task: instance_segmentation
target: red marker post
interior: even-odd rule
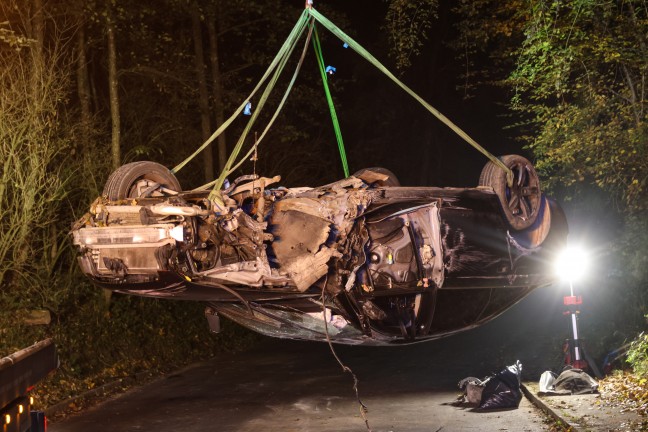
[[[574,295],[573,281],[579,279],[585,274],[587,266],[587,258],[584,252],[580,249],[571,247],[567,249],[560,255],[556,264],[556,271],[561,278],[568,281],[570,289],[570,295],[564,297],[563,302],[568,308],[564,315],[571,315],[571,320],[573,336],[572,340],[567,340],[565,348],[565,364],[568,364],[575,368],[584,369],[588,369],[588,364],[584,359],[578,336],[578,331],[577,316],[580,312],[580,306],[582,303],[582,297]]]

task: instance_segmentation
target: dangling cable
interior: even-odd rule
[[[221,284],[212,282],[210,285],[223,290],[229,293],[241,301],[241,302],[247,309],[249,313],[253,316],[254,316],[253,310],[252,309],[248,301],[245,299],[238,293],[232,289]]]
[[[359,381],[354,372],[347,366],[343,363],[336,353],[329,335],[326,314],[326,308],[324,300],[325,296],[325,290],[328,280],[328,275],[327,273],[322,289],[322,293],[321,297],[323,318],[325,327],[325,333],[328,344],[332,354],[344,372],[351,374],[354,382],[353,387],[357,401],[360,407],[360,414],[364,422],[368,432],[372,432],[369,423],[367,416],[368,408],[362,401],[359,395],[359,391],[358,387]]]

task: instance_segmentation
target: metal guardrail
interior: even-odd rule
[[[51,339],[46,339],[20,351],[0,359],[0,425],[3,431],[19,432],[38,429],[29,428],[34,426],[30,420],[30,403],[27,394],[37,383],[58,367],[58,359],[54,343]]]

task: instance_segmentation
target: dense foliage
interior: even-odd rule
[[[648,377],[648,335],[641,333],[630,345],[627,360],[637,374],[644,378]]]
[[[386,16],[386,27],[389,37],[391,52],[397,68],[402,70],[411,66],[412,58],[418,56],[427,39],[428,32],[437,16],[438,0],[392,0],[389,4]]]
[[[599,217],[611,221],[618,220],[613,241],[604,248],[593,250],[608,266],[606,272],[597,273],[598,280],[618,291],[615,301],[617,329],[625,328],[626,337],[641,323],[645,312],[648,252],[648,238],[646,234],[648,162],[648,106],[646,100],[646,81],[648,70],[648,9],[644,1],[535,0],[529,1],[510,0],[500,1],[461,1],[455,10],[462,18],[458,25],[457,51],[468,68],[467,78],[471,84],[488,82],[506,89],[510,96],[509,106],[514,116],[510,125],[521,140],[534,155],[546,189],[571,202],[571,207],[583,213],[599,212]],[[490,58],[487,62],[478,63],[479,56]]]
[[[570,186],[580,182],[592,182],[609,193],[617,206],[630,215],[645,212],[648,155],[646,151],[648,108],[645,98],[648,67],[648,11],[644,2],[620,1],[593,2],[574,1],[570,2],[535,2],[526,12],[530,18],[524,29],[525,39],[519,51],[517,65],[507,80],[516,90],[512,106],[528,114],[539,132],[528,142],[540,160],[539,167],[554,183]]]
[[[494,60],[486,71],[495,82],[511,89],[511,107],[521,114],[520,118],[528,133],[524,138],[538,159],[538,168],[545,174],[550,186],[567,186],[577,193],[579,184],[594,184],[608,192],[612,200],[622,212],[630,214],[644,211],[646,172],[646,74],[648,67],[647,35],[648,13],[643,1],[519,1],[495,2],[494,1],[462,2],[457,11],[466,17],[459,27],[466,53],[477,54],[477,50],[489,50]],[[464,60],[470,62],[470,54]]]

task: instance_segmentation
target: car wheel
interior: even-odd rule
[[[157,163],[149,161],[139,161],[126,164],[122,166],[112,173],[108,179],[104,188],[103,195],[112,200],[158,196],[162,196],[180,191],[181,189],[180,185],[174,174],[167,168]]]
[[[365,181],[370,184],[374,184],[378,186],[401,186],[399,181],[393,172],[385,168],[379,167],[368,168],[362,169],[354,173],[353,176],[361,179]],[[372,174],[377,174],[380,176],[387,176],[388,178],[384,180],[380,179],[375,181]]]
[[[534,167],[526,158],[516,155],[506,155],[499,158],[513,173],[513,183],[509,188],[506,172],[491,161],[483,168],[478,185],[492,187],[499,198],[507,221],[514,230],[523,230],[534,224],[541,207],[541,193],[539,179]]]

